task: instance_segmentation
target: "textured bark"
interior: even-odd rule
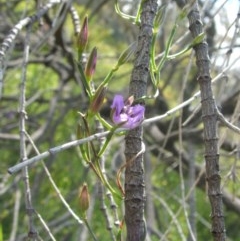
[[[125,173],[125,219],[127,231],[127,241],[141,241],[145,240],[146,230],[144,217],[145,193],[144,171],[143,162],[143,154],[138,155],[142,149],[142,127],[138,127],[128,132],[126,137],[125,148],[125,155],[127,163]],[[129,96],[133,95],[135,99],[146,95],[146,90],[149,73],[149,59],[150,47],[152,39],[152,32],[153,22],[157,8],[157,0],[145,0],[142,7],[140,30],[138,38],[138,42],[133,71],[132,72],[130,85]]]
[[[198,69],[198,80],[200,88],[201,93],[202,115],[202,119],[204,126],[205,159],[206,165],[206,178],[208,186],[208,195],[210,202],[211,206],[212,230],[212,234],[215,241],[222,241],[226,239],[224,219],[223,213],[222,200],[222,196],[220,184],[221,182],[221,178],[219,174],[219,159],[218,148],[217,125],[218,115],[217,117],[216,105],[213,96],[211,84],[210,67],[210,63],[208,53],[208,46],[206,42],[204,42],[199,44],[194,47],[196,52],[196,62]],[[203,28],[199,12],[198,6],[196,1],[192,9],[188,15],[190,26],[189,28],[191,32],[193,38],[194,38],[203,32]]]

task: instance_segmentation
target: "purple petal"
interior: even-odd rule
[[[145,110],[145,107],[141,105],[138,104],[138,105],[133,106],[129,108],[129,115],[132,117],[138,116],[143,118]]]
[[[114,109],[114,115],[119,116],[121,112],[124,107],[124,100],[122,95],[115,95],[115,96],[113,100],[113,104],[112,102],[111,108]]]
[[[113,122],[116,124],[127,123],[129,118],[127,114],[125,113],[119,114],[121,115],[116,115],[116,113],[114,113],[113,116]]]
[[[129,117],[127,122],[123,125],[124,127],[132,129],[136,127],[140,124],[141,124],[142,121],[144,117],[145,107],[140,105],[136,105],[134,106],[129,108],[128,113],[128,117]]]

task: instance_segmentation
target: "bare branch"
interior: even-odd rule
[[[238,134],[240,134],[240,128],[233,124],[228,121],[218,109],[217,110],[218,117],[222,124],[223,124],[227,127],[234,132]]]

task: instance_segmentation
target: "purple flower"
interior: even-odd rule
[[[111,106],[112,112],[111,116],[114,123],[123,127],[127,128],[132,129],[140,125],[143,120],[144,117],[145,107],[139,104],[132,106],[133,101],[133,97],[129,97],[129,98],[126,104],[124,101],[123,96],[119,95],[115,95],[113,102]]]

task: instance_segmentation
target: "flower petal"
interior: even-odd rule
[[[142,122],[144,117],[145,107],[140,105],[136,105],[130,108],[131,115],[129,112],[129,118],[127,123],[123,125],[125,126],[124,127],[132,129],[138,126]]]
[[[128,115],[125,113],[119,114],[121,115],[116,115],[116,113],[114,113],[113,116],[113,122],[116,124],[120,124],[127,123],[129,119]]]
[[[145,110],[145,107],[139,104],[138,104],[134,106],[131,106],[129,109],[129,115],[132,117],[138,116],[143,118]]]
[[[124,106],[124,100],[122,95],[115,95],[114,99],[113,100],[113,104],[112,102],[111,108],[114,109],[114,115],[119,116]]]

